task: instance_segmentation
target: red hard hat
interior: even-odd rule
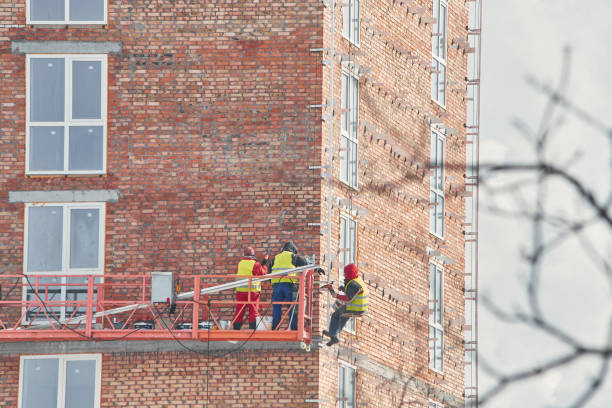
[[[246,256],[253,257],[255,256],[255,252],[253,248],[251,247],[246,247],[244,250],[243,255]]]
[[[358,270],[356,265],[354,264],[349,264],[344,267],[344,273],[345,279],[350,280],[355,279],[358,275]]]

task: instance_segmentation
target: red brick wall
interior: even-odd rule
[[[191,408],[206,406],[211,407],[313,407],[304,399],[315,398],[317,392],[318,362],[314,354],[295,351],[249,351],[242,350],[223,356],[227,351],[219,351],[209,359],[207,355],[178,352],[113,354],[102,354],[101,408],[113,408],[123,406],[150,408],[172,407]],[[19,356],[0,356],[0,363],[0,398],[0,407],[16,407],[19,378]]]
[[[305,170],[316,160],[312,146],[319,140],[320,124],[316,114],[307,106],[320,98],[321,68],[308,50],[321,42],[320,8],[316,2],[280,3],[269,1],[212,3],[203,8],[200,2],[137,1],[128,3],[110,1],[109,27],[29,28],[1,29],[0,67],[2,111],[0,115],[2,171],[1,176],[0,265],[18,272],[22,264],[23,236],[23,205],[7,204],[8,191],[23,190],[119,189],[123,196],[118,203],[108,204],[106,222],[106,272],[130,273],[154,270],[172,270],[187,273],[233,268],[244,244],[254,245],[258,250],[276,252],[284,240],[293,239],[305,253],[317,253],[317,236],[305,232],[307,223],[318,218],[319,181]],[[122,41],[123,51],[108,57],[108,174],[103,177],[25,177],[25,56],[10,54],[11,40],[42,40]],[[0,10],[11,9],[13,24],[24,24],[24,9],[2,1]]]
[[[396,372],[431,385],[431,389],[409,387],[405,390],[401,381],[389,381],[362,368],[357,364],[357,403],[380,407],[395,407],[413,400],[426,401],[442,392],[463,399],[463,334],[460,322],[464,315],[463,278],[464,254],[462,227],[457,218],[445,217],[445,238],[441,240],[429,233],[429,182],[430,126],[428,120],[430,116],[442,117],[445,124],[458,130],[457,136],[447,136],[446,149],[445,213],[464,214],[464,201],[450,191],[450,182],[464,185],[465,158],[464,127],[466,108],[463,98],[467,71],[467,55],[450,47],[452,38],[466,38],[467,6],[465,2],[449,1],[447,99],[445,110],[431,100],[431,74],[427,68],[432,63],[431,26],[420,22],[420,16],[432,16],[432,0],[412,1],[427,10],[421,15],[407,14],[407,3],[378,0],[362,0],[360,46],[351,45],[342,35],[342,9],[338,7],[335,14],[335,48],[337,53],[354,56],[354,62],[372,70],[359,79],[359,182],[356,190],[340,182],[340,112],[334,114],[334,198],[351,199],[354,206],[368,209],[371,213],[358,219],[358,262],[371,292],[369,316],[358,321],[356,335],[342,333],[343,345]],[[453,265],[446,266],[444,276],[444,310],[445,330],[444,375],[429,370],[428,339],[429,259],[426,254],[427,247],[441,250],[441,254],[456,260]],[[333,402],[322,406],[333,407],[337,396],[337,353],[323,353],[321,357],[321,397]],[[339,207],[334,200],[332,246],[335,280],[339,271]],[[340,110],[342,69],[338,55],[334,71],[334,98]],[[325,16],[324,47],[330,47],[330,12],[327,8]],[[329,70],[325,68],[323,78],[323,104],[329,100]],[[328,146],[328,123],[323,128],[323,145]],[[327,205],[327,186],[322,189],[322,201]],[[322,254],[327,250],[326,237],[321,238]],[[406,58],[407,52],[418,57],[414,60]],[[327,312],[325,306],[321,318],[325,323]],[[327,163],[327,153],[321,161]],[[325,222],[327,213],[322,211]]]
[[[156,269],[190,273],[231,271],[244,244],[275,253],[284,240],[293,239],[304,253],[327,254],[327,240],[308,222],[327,222],[327,185],[310,166],[327,163],[328,125],[320,120],[322,112],[307,105],[328,102],[329,70],[321,66],[322,53],[310,53],[310,48],[329,47],[329,9],[319,1],[285,2],[210,2],[166,1],[110,2],[109,27],[0,28],[0,132],[0,267],[13,273],[21,270],[23,251],[23,205],[7,204],[8,190],[119,189],[123,198],[107,205],[105,261],[105,273],[140,273]],[[359,190],[351,190],[338,181],[340,114],[334,115],[334,197],[348,198],[371,213],[359,219],[359,262],[371,287],[371,314],[357,324],[357,336],[342,333],[343,344],[396,371],[417,378],[460,399],[463,389],[463,360],[461,328],[449,320],[463,318],[462,277],[452,272],[463,270],[463,235],[459,221],[445,217],[446,234],[443,242],[428,233],[428,185],[429,135],[428,113],[438,116],[445,112],[430,100],[431,26],[423,24],[398,1],[362,0],[362,18],[360,54],[354,61],[373,70],[360,80]],[[101,177],[25,177],[25,56],[10,54],[10,40],[52,40],[122,41],[123,52],[109,55],[107,176]],[[449,7],[448,90],[445,123],[460,132],[447,138],[446,213],[464,214],[463,200],[450,192],[450,182],[463,184],[465,103],[462,98],[467,57],[449,46],[452,38],[465,36],[467,4],[451,0]],[[429,245],[457,262],[445,269],[445,374],[441,376],[428,370],[428,258],[422,254]],[[403,391],[401,382],[378,387],[385,379],[358,368],[357,401],[380,407],[395,407]],[[111,407],[124,396],[111,391],[111,381],[144,381],[127,367],[132,359],[141,370],[152,370],[145,355],[109,355],[110,367],[105,354],[103,386]],[[320,354],[318,388],[323,407],[335,407],[337,392],[337,357],[333,352]],[[303,372],[252,355],[247,359],[270,370],[259,390],[278,388],[275,377],[283,375],[288,383],[299,381]],[[177,394],[195,392],[191,381],[178,381],[199,367],[198,362],[181,354],[162,355],[164,368],[176,367],[175,359],[185,358],[184,373],[175,377]],[[0,0],[0,14],[8,24],[24,24],[24,6]],[[335,255],[333,279],[338,280],[338,206],[333,207],[332,251]],[[336,50],[347,55],[352,47],[342,37],[341,6],[336,9]],[[335,57],[335,99],[340,107],[341,66]],[[362,123],[371,122],[387,140],[378,142]],[[413,63],[402,56],[400,49],[413,51],[420,63]],[[322,297],[323,312],[316,326],[327,324],[326,297]],[[431,15],[431,1],[418,0],[427,15]],[[408,161],[394,153],[397,146],[410,154]],[[393,93],[402,94],[408,100],[400,106]],[[16,370],[12,359],[1,370]],[[389,298],[389,290],[402,298],[400,302]],[[317,361],[316,354],[302,354],[311,361]],[[223,377],[237,386],[239,378]],[[377,285],[367,278],[375,276],[382,282]],[[417,397],[428,399],[428,393],[421,390]],[[417,111],[404,108],[408,105],[422,108]]]

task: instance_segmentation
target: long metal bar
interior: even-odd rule
[[[321,267],[318,265],[312,264],[304,266],[272,273],[265,275],[261,278],[254,279],[250,279],[253,283],[262,282],[269,280],[275,277],[285,275],[289,273],[300,273]],[[248,278],[222,284],[205,288],[200,290],[200,295],[215,293],[227,289],[231,289],[248,283],[249,279]],[[193,297],[194,291],[185,292],[176,296],[176,300],[184,300]]]
[[[282,276],[291,273],[299,273],[318,268],[320,265],[312,264],[304,266],[272,273],[256,279],[251,278],[252,282],[263,282],[278,276]],[[106,316],[118,314],[137,309],[147,308],[151,303],[137,303],[103,311],[93,314],[92,320],[96,318]],[[247,278],[205,288],[200,290],[200,295],[204,295],[216,293],[228,289],[232,289],[249,282],[249,278]],[[175,296],[177,300],[184,300],[194,297],[194,291],[188,291]],[[52,322],[41,322],[28,327],[31,329],[38,329],[52,326]],[[74,324],[82,322],[87,319],[87,315],[83,315],[70,320],[67,324]]]
[[[328,195],[327,199],[328,203],[327,228],[327,257],[326,261],[327,267],[327,284],[331,282],[332,251],[331,244],[331,231],[333,211],[333,184],[332,180],[333,170],[333,148],[334,116],[335,103],[334,92],[334,79],[335,51],[334,47],[335,41],[335,14],[336,0],[331,0],[330,15],[331,24],[330,31],[330,51],[329,49],[331,63],[329,66],[330,71],[329,88],[329,106],[331,119],[329,123],[328,158],[328,164],[329,168],[327,173],[328,179]],[[329,322],[331,311],[331,296],[328,292],[327,299],[327,321]]]

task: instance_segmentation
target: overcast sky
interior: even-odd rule
[[[572,48],[571,76],[567,94],[574,103],[583,107],[607,124],[612,126],[612,66],[612,0],[483,0],[483,31],[481,105],[481,162],[510,161],[525,161],[533,158],[527,142],[511,124],[512,118],[520,118],[533,128],[537,126],[547,100],[526,83],[525,76],[530,75],[551,84],[556,84],[560,76],[563,48],[566,44]],[[612,293],[600,270],[575,240],[571,240],[545,258],[541,297],[545,314],[565,330],[590,344],[603,344],[612,309]],[[527,269],[520,257],[520,249],[529,248],[532,233],[527,223],[492,216],[483,211],[480,216],[480,292],[508,310],[525,307],[525,292],[522,287]],[[480,305],[480,354],[499,370],[507,373],[545,361],[568,350],[556,341],[525,328],[500,323]],[[557,162],[567,161],[577,149],[582,153],[581,160],[573,162],[572,172],[584,180],[602,196],[612,189],[609,167],[612,157],[604,135],[570,117],[557,133],[548,158]],[[562,407],[569,403],[599,369],[598,362],[586,359],[576,365],[543,376],[540,380],[510,387],[487,406],[496,408],[517,407]],[[548,206],[574,217],[586,212],[585,207],[567,189],[552,183],[549,187]],[[592,227],[585,234],[602,256],[612,261],[612,241],[610,229]],[[585,406],[595,408],[612,408],[612,372],[602,390]],[[481,369],[480,386],[481,394],[492,384]],[[498,204],[517,207],[512,197],[498,197]],[[481,206],[492,202],[494,198],[482,193]]]

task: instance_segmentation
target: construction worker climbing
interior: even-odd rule
[[[344,285],[343,290],[345,295],[336,294],[333,288],[329,285],[322,286],[321,289],[327,289],[336,299],[336,309],[331,316],[328,330],[324,330],[323,334],[331,338],[326,346],[331,346],[339,342],[338,334],[344,327],[351,317],[365,314],[368,310],[368,305],[369,291],[364,281],[358,275],[357,265],[349,264],[344,267]]]
[[[258,314],[259,299],[261,288],[261,282],[248,282],[236,288],[236,300],[237,302],[235,311],[233,329],[240,330],[243,321],[245,309],[248,307],[249,313],[249,329],[256,329],[256,318]],[[238,264],[238,268],[237,275],[242,279],[252,276],[259,276],[267,274],[267,262],[268,256],[267,253],[262,263],[258,263],[255,258],[255,251],[251,246],[244,249],[243,257]]]
[[[268,264],[271,265],[271,271],[272,273],[307,265],[308,263],[304,257],[298,255],[298,249],[292,242],[288,242],[283,245],[282,251],[273,258],[269,260]],[[271,283],[273,287],[272,302],[295,302],[297,298],[298,282],[297,273],[290,273],[284,276],[271,279]],[[273,329],[277,330],[282,316],[283,304],[273,304]],[[293,306],[289,312],[291,330],[297,330],[297,312]]]

